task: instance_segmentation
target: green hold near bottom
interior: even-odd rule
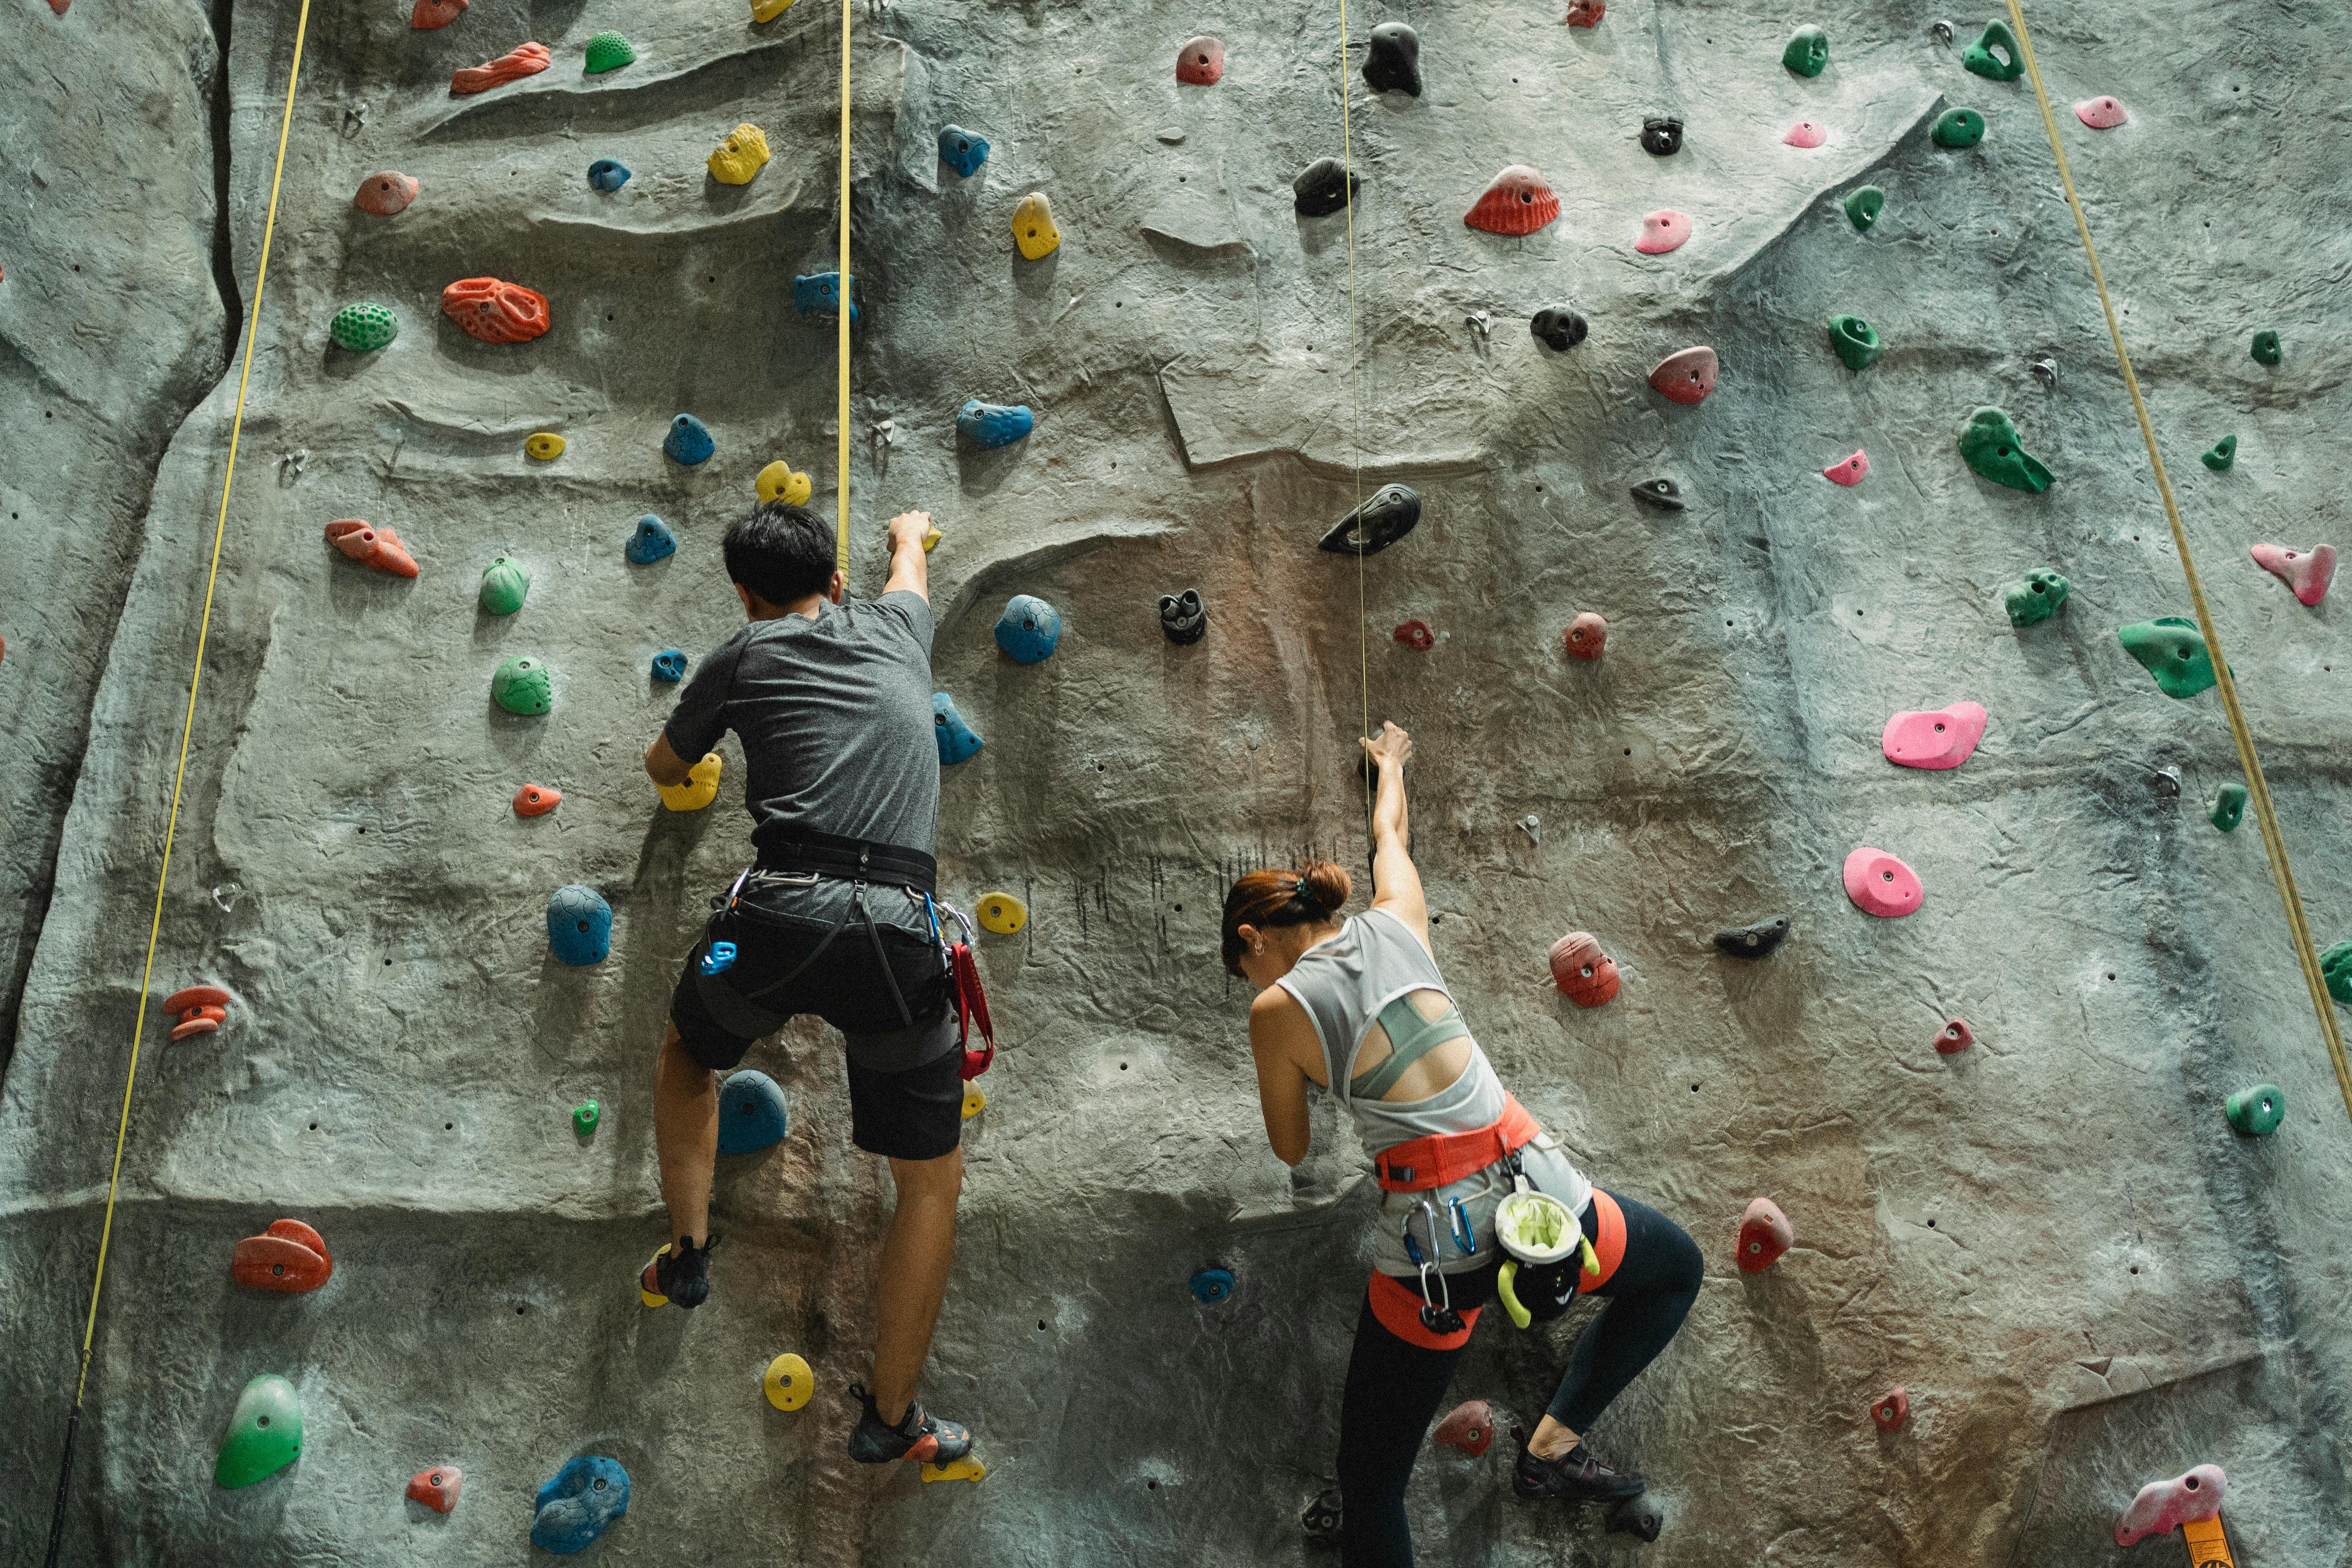
[[[1949,149],[1964,149],[1977,146],[1982,140],[1987,127],[1982,115],[1974,110],[1956,108],[1945,111],[1935,122],[1931,130],[1931,138],[1937,145]]]
[[[2225,1099],[2225,1114],[2231,1127],[2241,1134],[2263,1136],[2274,1131],[2283,1121],[2284,1110],[2284,1091],[2276,1085],[2265,1083],[2251,1086],[2231,1094]]]
[[[1862,371],[1875,363],[1882,353],[1881,340],[1874,328],[1861,318],[1847,313],[1829,318],[1827,325],[1832,343],[1842,362],[1851,370]]]
[[[2253,336],[2251,348],[2252,356],[2256,362],[2268,366],[2277,366],[2283,361],[2283,348],[2279,333],[2272,329],[2256,331]]]
[[[1868,231],[1880,216],[1885,202],[1885,194],[1879,186],[1864,185],[1850,193],[1843,204],[1846,215],[1857,231]]]
[[[398,318],[388,307],[363,302],[346,305],[337,312],[331,321],[331,336],[337,346],[349,353],[362,353],[382,349],[396,338],[399,329]]]
[[[2048,468],[2023,450],[2021,440],[2012,421],[2003,409],[1988,405],[1974,409],[1958,435],[1960,455],[1975,473],[1988,480],[2030,493],[2042,493],[2053,480]]]
[[[2010,586],[2005,593],[2004,606],[2013,626],[2021,627],[2035,625],[2054,616],[2066,601],[2071,592],[2071,581],[2053,570],[2045,569],[2030,574],[2023,581]]]
[[[299,1458],[303,1435],[303,1417],[297,1390],[285,1377],[262,1373],[248,1382],[238,1396],[227,1435],[217,1455],[215,1479],[221,1488],[233,1489],[255,1484]]]
[[[2221,786],[2210,815],[2212,825],[2222,833],[2231,833],[2240,826],[2249,797],[2249,791],[2244,784],[2232,782]]]
[[[600,1121],[601,1112],[599,1103],[593,1100],[577,1106],[572,1115],[576,1132],[584,1137],[593,1133]]]
[[[2339,1003],[2352,1005],[2352,940],[2335,943],[2320,954],[2320,966],[2323,979],[2330,994]]]
[[[520,608],[525,600],[530,584],[528,571],[511,557],[502,554],[496,557],[483,574],[479,595],[480,605],[491,614],[501,616],[511,615]]]
[[[606,30],[593,35],[586,44],[584,67],[585,74],[599,74],[619,68],[635,62],[638,57],[627,38],[618,31]]]
[[[2200,459],[2210,470],[2217,472],[2228,471],[2233,465],[2238,445],[2238,437],[2233,433],[2224,437],[2211,448],[2200,455]]]
[[[2217,679],[2210,652],[2193,620],[2169,616],[2121,626],[2116,633],[2123,647],[2149,670],[2165,695],[2184,700],[2215,686]]]
[[[503,660],[493,676],[492,695],[499,707],[520,716],[543,716],[551,708],[551,679],[544,661],[523,655]]]

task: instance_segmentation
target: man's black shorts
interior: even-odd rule
[[[688,956],[673,994],[670,1016],[688,1056],[712,1071],[730,1071],[757,1040],[780,1029],[796,1015],[813,1012],[846,1037],[854,1145],[890,1159],[926,1160],[945,1155],[960,1143],[963,1089],[951,984],[920,897],[901,889],[817,878],[747,884],[730,913],[719,916]],[[704,976],[699,966],[714,939],[737,944],[735,963],[717,975]]]

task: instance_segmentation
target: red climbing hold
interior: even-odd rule
[[[1475,1458],[1484,1456],[1492,1442],[1496,1425],[1492,1410],[1485,1400],[1469,1400],[1458,1405],[1440,1422],[1433,1435],[1434,1441],[1455,1448]]]
[[[1846,459],[1824,468],[1822,472],[1825,478],[1842,486],[1850,487],[1858,485],[1870,470],[1870,463],[1865,451],[1859,449]]]
[[[525,783],[515,794],[512,804],[513,810],[518,816],[542,816],[555,809],[562,799],[562,792],[549,787]]]
[[[1577,616],[1567,629],[1564,637],[1567,654],[1587,659],[1598,659],[1603,656],[1609,630],[1605,618],[1594,612],[1582,612]]]
[[[1416,617],[1402,623],[1394,629],[1393,636],[1395,641],[1419,651],[1425,651],[1433,647],[1435,639],[1433,633],[1426,622]]]
[[[2073,109],[2080,121],[2089,128],[2103,130],[2114,128],[2126,122],[2129,116],[2121,102],[2110,94],[2078,101]]]
[[[371,175],[363,181],[354,196],[353,205],[374,216],[390,216],[403,211],[414,199],[419,191],[419,183],[415,178],[395,171],[385,170]]]
[[[1801,120],[1790,126],[1781,139],[1784,144],[1802,149],[1813,149],[1823,145],[1829,137],[1826,128],[1815,121]]]
[[[1895,919],[1918,910],[1925,895],[1920,879],[1901,859],[1874,847],[1864,847],[1854,849],[1845,859],[1843,872],[1844,888],[1851,900],[1870,915]]]
[[[409,1482],[406,1493],[408,1499],[445,1514],[451,1511],[457,1500],[462,1485],[462,1470],[457,1466],[443,1466],[418,1472]]]
[[[72,0],[48,0],[54,15],[59,16],[66,15],[69,8]]]
[[[412,28],[419,30],[435,30],[454,23],[467,7],[470,0],[415,0],[411,20]]]
[[[1899,711],[1891,717],[1882,731],[1882,749],[1888,761],[1903,766],[1931,770],[1955,769],[1969,759],[1981,738],[1988,720],[1985,709],[1973,701],[1956,701],[1937,711]]]
[[[1738,1249],[1738,1265],[1742,1272],[1754,1273],[1770,1268],[1793,1244],[1793,1227],[1779,1206],[1769,1199],[1760,1196],[1753,1199],[1743,1213]]]
[[[2333,545],[2321,543],[2305,552],[2273,544],[2255,544],[2251,551],[2254,562],[2290,585],[2298,600],[2306,606],[2316,606],[2326,597],[2336,564],[2336,551]]]
[[[2142,1488],[2116,1526],[2115,1538],[2118,1546],[2130,1546],[2151,1533],[2168,1533],[2184,1522],[2215,1518],[2220,1511],[2227,1484],[2225,1472],[2217,1465],[2208,1464],[2196,1467],[2176,1479],[2153,1482]]]
[[[1562,20],[1565,26],[1590,28],[1598,26],[1605,16],[1606,0],[1572,0]]]
[[[549,48],[536,42],[526,42],[509,53],[478,67],[461,68],[453,73],[451,93],[462,95],[477,93],[546,70],[551,62]]]
[[[375,528],[360,519],[340,519],[326,524],[325,538],[345,555],[393,574],[414,578],[418,575],[418,566],[390,528]]]
[[[533,289],[489,277],[462,279],[444,288],[441,299],[443,312],[478,341],[499,344],[521,342],[541,336],[550,329],[550,314],[547,298]]]
[[[1934,1047],[1939,1054],[1955,1055],[1967,1049],[1974,1044],[1973,1033],[1966,1020],[1954,1017],[1937,1032],[1934,1041]]]
[[[1213,85],[1221,79],[1224,58],[1224,45],[1215,37],[1202,35],[1188,40],[1180,50],[1176,69],[1177,79],[1181,83],[1203,86]]]
[[[1573,931],[1558,940],[1549,952],[1549,967],[1557,988],[1580,1006],[1589,1008],[1604,1005],[1619,994],[1620,980],[1616,963],[1608,957],[1591,933]]]
[[[1692,221],[1688,215],[1671,209],[1660,209],[1645,216],[1642,221],[1642,232],[1635,244],[1637,252],[1649,255],[1665,254],[1678,248],[1691,237]]]
[[[1711,347],[1696,346],[1670,355],[1653,369],[1648,377],[1651,387],[1675,402],[1690,405],[1700,404],[1714,390],[1720,370],[1718,356]]]
[[[232,999],[230,992],[217,986],[198,985],[185,988],[173,994],[164,1000],[163,1010],[181,1020],[171,1031],[170,1039],[177,1041],[200,1034],[216,1031],[226,1016],[226,1009]]]
[[[1881,1431],[1893,1432],[1901,1428],[1907,1421],[1909,1405],[1906,1390],[1898,1385],[1874,1403],[1870,1408],[1871,1417]]]
[[[1560,200],[1539,173],[1528,165],[1515,164],[1502,168],[1465,216],[1465,226],[1500,235],[1523,236],[1536,232],[1559,217]]]
[[[304,1293],[324,1285],[332,1273],[332,1259],[319,1232],[307,1225],[289,1218],[272,1222],[265,1234],[243,1239],[236,1246],[232,1256],[232,1277],[240,1285],[288,1293]]]

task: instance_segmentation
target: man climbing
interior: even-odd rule
[[[703,659],[644,762],[656,784],[674,787],[730,728],[741,742],[756,860],[721,900],[677,980],[655,1076],[656,1138],[670,1237],[638,1279],[646,1304],[698,1307],[709,1295],[708,1213],[719,1126],[718,1076],[797,1014],[816,1014],[845,1036],[853,1143],[888,1161],[898,1200],[880,1260],[872,1378],[848,1450],[861,1463],[909,1458],[947,1464],[971,1449],[968,1431],[929,1415],[913,1396],[945,1293],[961,1176],[960,1026],[933,901],[940,773],[930,703],[932,620],[927,596],[927,512],[904,513],[889,521],[890,573],[879,599],[845,603],[831,529],[803,507],[771,500],[731,524],[723,541],[724,563],[750,623]]]

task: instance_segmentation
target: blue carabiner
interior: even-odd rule
[[[1449,1222],[1454,1242],[1458,1251],[1465,1257],[1477,1255],[1477,1247],[1474,1226],[1468,1219],[1465,1208],[1465,1200],[1458,1196],[1447,1200]]]
[[[714,942],[709,944],[709,952],[700,960],[699,968],[703,975],[717,975],[733,965],[738,955],[737,944],[730,942]]]

